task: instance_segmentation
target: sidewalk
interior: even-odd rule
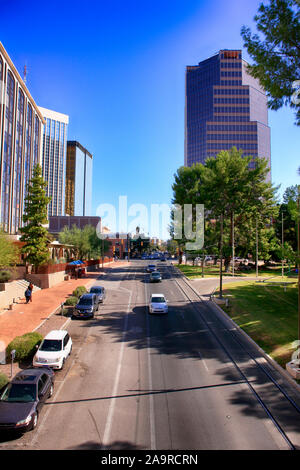
[[[8,345],[16,336],[20,336],[24,334],[38,329],[58,308],[77,287],[83,285],[88,288],[95,282],[97,278],[103,273],[101,268],[97,271],[88,273],[85,277],[77,279],[71,279],[60,283],[51,288],[41,290],[34,293],[32,297],[32,302],[28,304],[25,303],[25,298],[19,300],[19,303],[13,305],[13,309],[0,313],[0,351]],[[124,265],[125,261],[118,261],[104,264],[104,274],[105,268],[118,267]]]

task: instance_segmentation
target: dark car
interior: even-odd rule
[[[149,272],[152,272],[156,270],[156,266],[153,264],[149,264],[146,269],[148,273]]]
[[[160,272],[156,271],[152,271],[154,272],[150,273],[150,282],[161,282],[162,278]]]
[[[98,304],[99,303],[103,303],[104,300],[106,296],[106,292],[104,287],[100,286],[92,286],[89,291],[89,293],[95,294],[97,299]]]
[[[161,261],[166,261],[166,257],[164,256],[162,256],[161,259]]]
[[[94,314],[98,309],[99,305],[97,301],[96,295],[91,293],[87,293],[89,294],[84,294],[80,297],[79,301],[75,307],[73,315],[76,318],[94,318]]]
[[[52,396],[54,384],[54,372],[49,368],[40,367],[27,369],[21,371],[1,390],[0,399],[0,431],[18,431],[22,433],[34,429],[37,425],[39,412],[42,406],[47,399]]]

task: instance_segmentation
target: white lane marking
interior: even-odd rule
[[[104,450],[109,442],[110,435],[113,418],[116,400],[117,391],[118,389],[123,358],[125,345],[125,337],[127,333],[128,321],[128,316],[129,314],[132,295],[132,291],[131,290],[128,303],[127,308],[124,327],[122,335],[122,343],[119,356],[118,365],[115,378],[114,385],[112,393],[112,397],[109,409],[103,436],[101,449]]]
[[[208,373],[209,371],[209,370],[205,361],[203,357],[200,352],[199,350],[198,353],[198,354],[204,366],[207,371]]]
[[[154,409],[154,402],[152,392],[149,396],[150,416],[150,440],[151,450],[156,450],[155,426]],[[152,379],[152,371],[151,358],[150,347],[151,349],[150,340],[150,331],[149,314],[146,306],[147,324],[147,345],[148,367],[148,372],[149,388],[151,392],[153,388]],[[147,296],[146,283],[144,284],[145,296],[145,301],[147,304]]]

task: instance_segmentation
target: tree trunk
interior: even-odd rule
[[[226,256],[224,259],[224,266],[226,274],[228,271],[229,273],[229,269],[231,260],[232,257],[230,256]]]

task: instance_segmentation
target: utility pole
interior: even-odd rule
[[[284,271],[284,261],[283,259],[284,255],[283,250],[284,252],[284,227],[283,214],[283,210],[282,212],[282,277],[283,279]]]
[[[129,263],[130,261],[130,241],[129,232],[127,235],[127,259]]]
[[[258,278],[258,225],[257,216],[256,219],[256,278]]]
[[[23,80],[26,85],[27,77],[27,67],[28,66],[24,65],[23,72]]]
[[[220,298],[223,298],[222,283],[222,274],[223,248],[223,214],[222,212],[220,219]]]
[[[235,256],[235,247],[234,230],[234,211],[232,214],[232,274],[234,278],[235,260],[234,262]]]

